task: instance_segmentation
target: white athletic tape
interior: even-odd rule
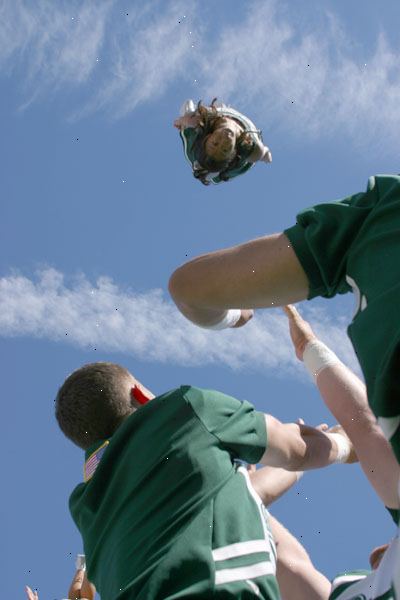
[[[338,433],[331,433],[330,436],[333,437],[338,447],[338,454],[334,462],[335,463],[345,463],[349,457],[351,450],[351,446],[349,440],[344,436]]]
[[[305,365],[311,376],[315,379],[322,370],[331,365],[339,363],[340,361],[336,354],[327,347],[324,343],[316,339],[309,342],[306,346],[303,355],[303,360]]]
[[[241,309],[229,309],[224,317],[217,323],[213,325],[207,326],[200,326],[206,329],[217,330],[222,330],[222,329],[234,327],[239,320],[241,316]]]
[[[77,554],[77,556],[75,562],[75,566],[77,570],[82,570],[80,569],[86,570],[86,566],[85,555],[83,554]]]

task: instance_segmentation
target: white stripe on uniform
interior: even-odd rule
[[[211,552],[215,561],[221,561],[230,559],[236,557],[262,552],[268,552],[269,548],[264,538],[261,540],[252,540],[243,542],[235,543],[215,549]]]
[[[267,575],[273,575],[275,572],[274,568],[271,562],[267,561],[263,561],[255,564],[244,567],[229,568],[216,571],[215,576],[215,581],[216,585],[249,579]]]
[[[339,576],[335,578],[332,584],[331,590],[331,594],[340,586],[344,584],[345,583],[349,583],[357,581],[361,581],[361,580],[366,578],[368,576],[366,575],[358,574],[356,575],[347,575]]]

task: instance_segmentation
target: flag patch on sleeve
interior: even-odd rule
[[[85,461],[84,466],[84,481],[85,483],[89,481],[93,475],[109,443],[108,439],[96,450],[91,454],[89,458]]]

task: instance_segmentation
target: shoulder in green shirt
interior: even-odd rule
[[[91,479],[77,486],[70,497],[71,514],[82,535],[88,568],[88,577],[96,586],[104,600],[119,598],[168,599],[173,592],[196,588],[206,597],[215,586],[210,543],[203,524],[213,518],[213,500],[236,473],[233,461],[236,457],[251,462],[258,462],[266,448],[265,417],[250,405],[220,393],[183,386],[153,400],[130,416],[118,429],[110,440]],[[165,569],[178,569],[186,575],[181,582],[176,576],[171,579]],[[194,527],[188,542],[182,545],[182,535]],[[247,488],[243,485],[240,493],[247,497]],[[147,589],[153,589],[151,595],[146,596]],[[241,510],[239,497],[236,506]],[[87,458],[95,449],[87,451]]]

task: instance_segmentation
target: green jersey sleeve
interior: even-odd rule
[[[240,459],[250,463],[258,463],[267,448],[267,434],[264,414],[256,411],[248,401],[240,401],[232,397],[219,392],[186,386],[182,388],[185,400],[190,406],[207,431],[217,438],[221,446],[227,450],[234,459]]]
[[[196,160],[194,149],[194,145],[199,134],[199,129],[190,127],[192,128],[186,128],[180,131],[180,136],[182,140],[184,152],[185,156],[192,166],[193,167]]]
[[[346,281],[346,269],[349,253],[373,207],[377,204],[379,197],[378,187],[375,183],[375,177],[370,177],[366,192],[356,194],[339,201],[316,205],[306,209],[297,215],[297,224],[284,231],[290,242],[309,280],[309,299],[318,296],[331,297],[339,293],[346,293],[352,289]]]

